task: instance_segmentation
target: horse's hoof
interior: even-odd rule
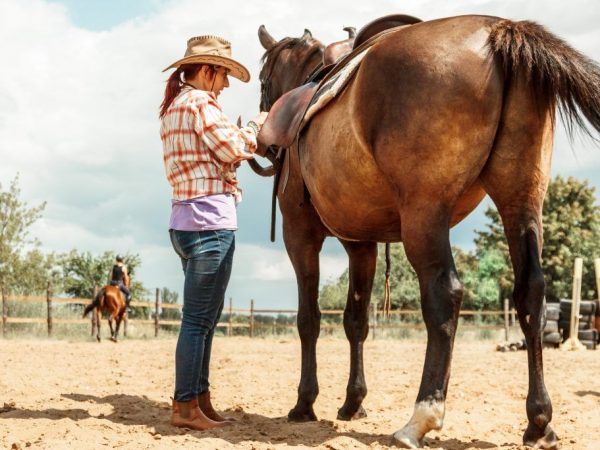
[[[303,408],[295,407],[289,411],[288,416],[288,420],[292,422],[303,422],[316,421],[318,420],[312,408]]]
[[[99,337],[97,337],[97,342],[101,342],[101,338]]]
[[[401,448],[410,449],[423,448],[423,440],[417,440],[413,437],[404,434],[400,431],[395,433],[392,437],[393,444],[397,447]]]
[[[524,445],[537,449],[558,449],[558,437],[548,424],[542,432],[535,424],[530,424],[524,433],[523,440]]]
[[[111,337],[110,340],[115,343],[117,343],[117,339],[115,337]]]
[[[357,420],[367,417],[367,414],[364,408],[360,406],[353,412],[354,408],[350,408],[345,406],[341,407],[338,411],[337,419],[346,421]]]

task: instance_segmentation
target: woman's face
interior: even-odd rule
[[[223,89],[229,87],[228,73],[229,71],[224,67],[220,67],[216,66],[212,77],[209,76],[209,89],[218,97]]]

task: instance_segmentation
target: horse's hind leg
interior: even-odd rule
[[[116,327],[114,337],[114,342],[117,342],[118,338],[118,334],[119,332],[120,326],[123,320],[123,316],[125,311],[124,308],[118,313],[118,314],[116,317]]]
[[[544,385],[541,336],[544,318],[544,294],[545,284],[540,262],[540,258],[543,241],[542,226],[542,210],[544,197],[549,180],[553,133],[552,121],[548,112],[542,108],[544,99],[529,97],[528,90],[520,90],[518,82],[512,89],[505,105],[503,127],[499,132],[492,154],[482,174],[482,180],[486,190],[495,203],[503,222],[515,276],[513,299],[518,313],[519,321],[527,343],[529,374],[529,388],[526,403],[527,414],[529,422],[523,438],[525,444],[539,448],[554,448],[557,444],[557,437],[549,425],[552,417],[552,405]]]
[[[112,312],[109,316],[108,321],[110,329],[111,334],[111,338],[110,339],[114,342],[116,342],[116,338],[115,333],[113,327],[113,315]]]
[[[420,288],[422,310],[427,332],[427,345],[424,365],[420,387],[417,397],[413,415],[407,424],[393,435],[397,445],[408,448],[422,447],[425,433],[442,427],[445,410],[445,402],[448,386],[453,345],[463,293],[463,288],[458,278],[451,251],[448,226],[450,211],[445,211],[442,206],[424,209],[428,199],[415,200],[415,204],[401,212],[411,219],[402,223],[402,236],[407,256],[418,276]]]
[[[100,328],[101,320],[101,312],[99,308],[97,308],[94,310],[96,325],[96,329],[97,333],[96,337],[98,342],[102,341],[101,340]]]
[[[377,252],[377,244],[373,242],[357,242],[341,241],[349,256],[349,287],[346,307],[344,313],[344,329],[350,344],[350,373],[346,393],[346,400],[338,412],[338,419],[345,420],[357,419],[367,416],[361,404],[367,393],[367,389],[364,375],[363,362],[363,344],[368,334],[368,310],[376,266]]]

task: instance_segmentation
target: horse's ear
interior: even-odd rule
[[[277,42],[270,34],[266,29],[264,25],[261,25],[258,30],[258,35],[261,45],[267,50],[268,50],[273,47],[276,43]]]
[[[308,39],[313,37],[311,31],[305,28],[303,36],[300,38],[303,40],[308,40]]]

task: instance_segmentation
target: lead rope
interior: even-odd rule
[[[386,265],[385,280],[384,294],[383,307],[383,313],[384,317],[389,318],[391,309],[391,300],[390,277],[390,268],[391,264],[390,251],[390,243],[386,243],[385,250]]]

